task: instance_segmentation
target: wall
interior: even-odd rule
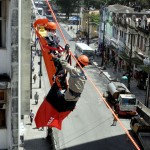
[[[11,0],[10,3],[9,12],[10,30],[9,34],[10,40],[8,44],[10,53],[10,58],[11,62],[10,66],[11,76],[11,84],[9,102],[9,115],[8,113],[10,123],[8,124],[9,128],[8,136],[9,142],[9,148],[13,150],[17,150],[18,148],[18,0]]]
[[[7,38],[6,44],[7,50],[3,51],[1,49],[0,62],[0,69],[2,73],[8,73],[11,79],[10,87],[7,91],[7,115],[6,113],[7,119],[6,117],[7,131],[3,133],[0,129],[0,136],[3,135],[3,138],[0,138],[4,140],[2,145],[1,143],[0,146],[4,146],[5,149],[18,150],[18,137],[18,121],[19,117],[18,110],[18,101],[22,101],[23,100],[18,98],[18,91],[21,89],[18,89],[19,81],[20,83],[18,72],[19,74],[19,64],[18,60],[20,60],[19,55],[20,52],[22,56],[22,70],[21,79],[23,84],[21,90],[23,94],[22,95],[24,101],[28,101],[28,106],[29,106],[30,96],[29,92],[30,90],[30,59],[30,26],[31,28],[30,21],[31,16],[30,12],[31,8],[30,1],[23,0],[21,1],[22,7],[22,13],[19,15],[19,4],[18,5],[19,0],[6,0],[7,9],[6,26],[6,40]],[[22,16],[22,33],[19,33],[19,21],[18,19],[21,14]],[[19,51],[18,46],[18,41],[19,41],[21,40],[21,47],[22,47],[21,51]],[[20,39],[18,37],[19,34],[22,34],[22,38]],[[28,107],[27,111],[29,111],[29,107]]]
[[[22,0],[21,7],[21,115],[28,115],[30,110],[30,77],[31,69],[30,71],[31,54],[30,42],[31,34],[31,1]]]
[[[94,38],[98,37],[98,26],[96,25],[90,25],[89,28],[90,28],[89,33],[90,38]]]
[[[7,145],[7,139],[6,134],[7,130],[5,129],[1,129],[0,132],[0,149],[6,149]]]

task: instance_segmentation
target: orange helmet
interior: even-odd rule
[[[56,30],[56,24],[53,22],[48,22],[45,27],[45,29]]]
[[[80,55],[78,58],[78,60],[82,65],[87,66],[89,64],[89,60],[87,56],[85,55]]]

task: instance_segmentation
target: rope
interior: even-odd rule
[[[133,144],[137,150],[140,150],[139,146],[137,144],[130,134],[129,132],[125,127],[118,117],[114,112],[105,99],[104,99],[102,94],[95,85],[93,81],[91,79],[83,69],[79,63],[78,62],[74,55],[73,56],[72,52],[70,52],[71,55],[79,66],[83,72],[84,72],[88,79],[91,83],[101,98],[109,109],[119,123],[121,127],[125,132]],[[67,42],[61,29],[58,22],[57,21],[57,20],[53,11],[49,2],[47,1],[49,0],[45,0],[47,3],[49,8],[56,23],[62,36],[64,40],[65,44],[67,44]]]

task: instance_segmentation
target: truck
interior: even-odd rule
[[[118,81],[114,81],[110,82],[107,86],[107,91],[104,92],[103,96],[114,109],[117,114],[120,115],[131,115],[133,116],[137,114],[136,110],[137,102],[136,96],[130,92],[128,88],[122,83]]]
[[[145,150],[150,150],[150,125],[143,117],[139,116],[135,116],[133,117],[132,117],[130,122],[130,126],[132,130],[136,135],[138,138],[142,148]]]
[[[132,130],[135,134],[139,140],[140,144],[141,142],[141,147],[145,150],[150,150],[150,109],[140,102],[138,102],[137,109],[138,116],[135,116],[131,118],[130,122],[130,126]]]

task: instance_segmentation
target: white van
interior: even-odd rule
[[[95,50],[88,46],[87,44],[83,43],[76,43],[75,46],[75,52],[74,50],[75,57],[77,57],[83,54],[84,55],[88,56],[88,57],[90,61],[90,63],[92,63],[94,59],[95,54]]]

